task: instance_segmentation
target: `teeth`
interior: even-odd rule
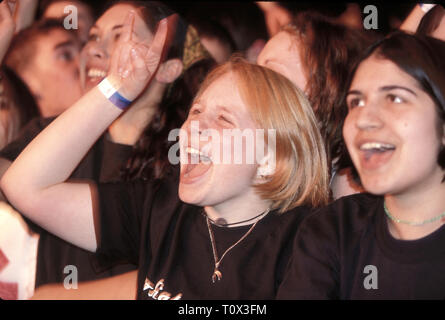
[[[102,70],[93,68],[88,71],[88,77],[98,77],[102,78],[106,76],[106,72]]]
[[[379,149],[381,150],[386,149],[395,149],[395,147],[393,145],[381,143],[375,142],[370,142],[368,143],[363,144],[360,146],[360,150],[364,150]]]
[[[190,154],[191,154],[192,157],[198,157],[204,162],[210,162],[211,160],[211,158],[203,153],[203,152],[194,148],[188,147],[187,147],[185,151]]]

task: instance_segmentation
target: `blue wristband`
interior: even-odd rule
[[[123,97],[123,96],[119,94],[118,90],[112,83],[109,78],[105,78],[98,86],[99,89],[104,96],[111,102],[121,110],[125,110],[132,102]]]
[[[120,109],[123,110],[124,110],[133,102],[126,99],[117,92],[119,91],[116,91],[112,96],[108,98],[112,103]]]

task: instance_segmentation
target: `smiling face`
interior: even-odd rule
[[[82,80],[85,90],[88,90],[100,83],[104,79],[108,72],[111,56],[119,39],[125,19],[129,11],[135,9],[131,4],[117,4],[106,11],[97,21],[90,30],[89,40],[82,51],[81,58],[81,68]],[[152,39],[153,35],[150,31],[140,15],[137,13],[134,24],[134,36],[143,39]]]
[[[304,91],[307,83],[307,78],[299,51],[299,46],[301,46],[301,42],[298,38],[291,35],[285,31],[281,31],[268,41],[258,57],[257,63],[260,65],[268,68],[283,75],[293,82],[297,87]]]
[[[435,104],[429,95],[422,89],[417,81],[391,61],[377,58],[374,55],[362,62],[356,72],[350,87],[347,99],[349,111],[344,123],[343,134],[349,153],[360,176],[361,181],[366,190],[375,194],[404,194],[440,184],[444,173],[438,163],[438,154],[444,142],[443,133],[443,124],[438,115]]]
[[[29,68],[23,71],[22,77],[33,93],[39,106],[42,116],[46,117],[58,115],[68,108],[73,104],[81,97],[82,93],[79,76],[79,59],[80,45],[77,39],[72,33],[62,29],[54,29],[46,34],[41,34],[36,42],[35,56]]]
[[[247,161],[246,155],[249,145],[243,136],[243,145],[241,149],[236,147],[231,138],[224,138],[224,132],[232,132],[236,129],[254,132],[257,126],[251,116],[248,107],[240,96],[236,78],[232,72],[228,72],[218,78],[197,98],[193,104],[188,117],[182,128],[187,133],[188,139],[181,138],[181,153],[188,157],[188,163],[181,162],[181,170],[179,190],[179,197],[185,202],[203,206],[215,206],[225,203],[236,202],[254,193],[252,185],[257,172],[257,164]],[[223,159],[223,155],[228,152],[232,155],[236,152],[241,152],[243,161],[237,164],[234,160],[227,163]],[[193,125],[199,123],[199,129],[201,138],[196,145],[193,141]],[[192,157],[199,152],[204,155],[197,164],[193,164]],[[201,137],[212,130],[221,138],[217,139],[215,134],[207,137],[207,142]],[[219,161],[215,161],[217,152],[219,155]]]

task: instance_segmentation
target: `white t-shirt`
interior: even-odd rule
[[[26,300],[32,297],[34,293],[36,270],[39,235],[32,232],[20,214],[14,210],[11,206],[4,202],[0,202],[0,249],[3,256],[3,265],[0,269],[0,298],[10,299],[11,295],[6,292],[4,288],[10,288],[17,284],[17,298],[20,300]]]

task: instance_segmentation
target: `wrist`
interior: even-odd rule
[[[109,100],[117,107],[122,110],[124,110],[130,106],[134,99],[128,99],[128,94],[124,94],[122,84],[119,79],[119,78],[112,75],[105,77],[98,85],[98,88],[103,95]]]

